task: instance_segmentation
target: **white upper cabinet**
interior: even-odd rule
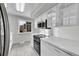
[[[79,17],[79,4],[75,3],[77,4],[73,3],[62,3],[64,4],[61,3],[59,4],[58,4],[52,7],[52,8],[45,12],[41,15],[39,17],[39,23],[41,21],[45,21],[47,18],[47,27],[51,28],[52,27],[65,26],[75,26],[79,25],[78,22],[79,24],[79,19],[78,21]]]
[[[62,20],[62,24],[63,26],[67,26],[78,25],[78,15],[79,5],[78,4],[74,4],[70,3],[71,4],[66,3],[68,4],[61,4],[60,9],[62,12],[62,16],[61,14]]]
[[[52,10],[50,9],[47,13],[47,27],[50,28],[51,28],[52,24]]]
[[[52,8],[52,25],[53,27],[56,26],[57,14],[57,6],[56,6]]]

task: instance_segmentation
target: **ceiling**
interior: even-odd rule
[[[31,19],[36,18],[41,15],[41,14],[49,9],[55,5],[57,4],[55,3],[25,3],[24,13],[23,11],[22,13],[17,11],[16,8],[16,3],[7,3],[7,5],[6,9],[9,15],[10,14],[20,16],[22,17],[26,17]]]

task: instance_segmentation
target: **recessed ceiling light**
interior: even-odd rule
[[[19,11],[20,11],[20,7],[18,3],[16,5],[16,10]]]
[[[7,8],[8,7],[6,3],[4,3],[5,7]]]
[[[25,3],[16,3],[16,10],[22,12],[24,11]]]

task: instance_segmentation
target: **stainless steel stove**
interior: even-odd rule
[[[34,40],[34,48],[38,54],[40,57],[41,55],[41,42],[40,38],[45,38],[45,35],[41,34],[37,35],[35,35],[33,36]]]

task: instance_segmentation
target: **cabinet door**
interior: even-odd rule
[[[79,5],[74,4],[70,4],[72,5],[67,6],[61,10],[64,10],[62,11],[63,13],[63,18],[62,16],[63,20],[63,27],[65,25],[69,26],[70,25],[77,25],[77,11],[78,7],[77,6]]]
[[[52,23],[52,16],[49,16],[47,19],[47,27],[50,27],[51,29]]]
[[[52,49],[47,45],[48,44],[42,41],[41,42],[41,56],[56,56],[56,52],[55,54],[54,49]],[[51,52],[51,50],[52,50],[52,51]]]
[[[54,27],[56,24],[56,12],[53,12],[52,15],[52,26]]]

